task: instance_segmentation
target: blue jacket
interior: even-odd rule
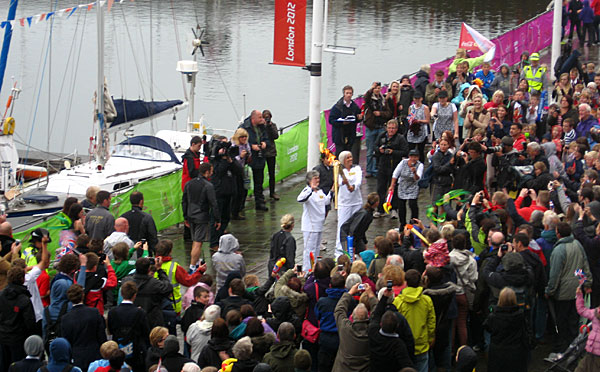
[[[50,348],[49,362],[46,367],[49,372],[60,372],[64,369],[67,364],[72,364],[71,360],[72,358],[71,347],[68,341],[64,338],[57,338],[51,343]],[[73,367],[72,372],[82,372],[80,368],[76,367]]]
[[[583,3],[583,7],[580,13],[579,14],[579,19],[585,24],[589,24],[594,22],[594,12],[592,8],[590,6],[589,0],[584,0]]]
[[[558,239],[554,230],[543,230],[540,238],[536,239],[536,241],[542,250],[543,254],[546,259],[546,262],[550,263],[550,257],[555,244]]]
[[[590,134],[590,130],[595,126],[598,125],[598,120],[595,118],[590,114],[584,121],[580,121],[577,125],[575,129],[577,137],[584,137],[589,138]]]
[[[67,312],[71,310],[72,305],[67,298],[67,289],[73,284],[73,280],[67,276],[59,272],[51,283],[50,302],[48,308],[51,320],[54,321],[56,320],[64,303],[68,302]],[[85,287],[86,270],[86,266],[81,266],[77,280],[78,283]],[[43,330],[45,327],[47,320],[44,315],[43,322]]]
[[[328,297],[320,298],[315,307],[315,314],[320,323],[319,324],[321,331],[333,333],[337,333],[337,328],[334,315],[334,311],[337,303],[343,294],[347,292],[345,288],[328,288],[326,291]]]
[[[489,91],[491,85],[495,78],[495,76],[494,72],[490,70],[487,75],[484,75],[484,74],[483,70],[479,70],[475,75],[476,80],[478,78],[482,80],[484,84],[483,83],[483,88]]]

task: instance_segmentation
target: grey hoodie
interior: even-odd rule
[[[556,147],[555,143],[551,142],[547,142],[547,143],[540,144],[544,151],[549,163],[550,167],[549,171],[552,175],[556,170],[562,177],[566,177],[563,163],[559,159],[556,154]]]
[[[186,335],[186,339],[187,343],[191,346],[191,359],[196,361],[199,357],[202,350],[206,345],[211,338],[211,333],[213,322],[205,320],[198,320],[190,326]]]
[[[496,74],[494,81],[490,84],[490,89],[493,93],[497,90],[502,90],[506,98],[510,95],[511,91],[510,86],[510,67],[505,63],[500,66]],[[505,77],[501,72],[502,67],[507,67],[508,72]]]
[[[239,250],[239,242],[232,234],[224,234],[219,241],[219,251],[212,256],[212,261],[217,277],[217,288],[220,289],[223,285],[229,273],[235,271],[239,271],[242,278],[245,276],[246,270],[245,262],[242,255],[235,252]]]

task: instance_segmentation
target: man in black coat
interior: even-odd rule
[[[381,201],[386,199],[387,193],[392,177],[393,171],[402,159],[408,156],[409,146],[405,137],[398,133],[398,122],[395,120],[389,120],[386,126],[386,131],[381,134],[377,139],[375,143],[375,155],[378,160],[377,185],[377,192]],[[398,200],[395,192],[392,201],[392,207],[393,211],[392,217],[397,216]],[[380,203],[376,216],[383,214],[383,203]]]
[[[414,354],[414,341],[411,329],[406,320],[402,315],[397,312],[394,306],[388,307],[388,299],[393,296],[393,292],[386,289],[381,300],[377,305],[371,317],[368,333],[369,337],[371,371],[399,371],[407,367],[413,367],[413,362],[411,358]],[[386,311],[387,308],[391,309]]]
[[[190,273],[198,269],[203,241],[208,241],[209,235],[209,222],[214,219],[216,228],[220,230],[220,214],[217,202],[214,185],[208,180],[213,174],[213,165],[209,163],[202,163],[199,169],[199,176],[189,181],[184,188],[182,199],[182,210],[185,223],[190,226],[191,236],[193,241],[192,246],[190,265]]]
[[[244,284],[241,279],[234,279],[230,282],[228,292],[229,296],[218,303],[221,309],[221,317],[225,318],[228,312],[232,310],[241,310],[242,305],[249,304],[253,304],[249,300],[243,297],[245,294],[245,288]]]
[[[162,304],[164,299],[169,299],[172,295],[173,287],[167,275],[161,268],[162,263],[160,257],[155,258],[154,270],[150,270],[151,266],[150,258],[139,258],[136,262],[136,271],[133,276],[129,276],[123,279],[123,284],[128,281],[134,281],[137,287],[137,294],[135,300],[133,301],[135,306],[140,307],[146,312],[150,329],[156,326],[164,326],[164,320],[162,310]],[[154,277],[154,272],[158,273],[158,279]]]
[[[338,100],[335,105],[331,108],[328,121],[332,127],[332,138],[336,147],[335,154],[337,158],[342,151],[351,151],[356,138],[356,124],[362,119],[361,108],[352,100],[353,92],[353,87],[347,84],[343,89],[343,97]]]
[[[145,366],[144,364],[146,351],[149,347],[148,338],[150,331],[145,310],[134,305],[138,289],[136,284],[132,281],[127,281],[121,287],[121,292],[123,300],[119,306],[115,307],[109,311],[107,319],[108,332],[113,335],[113,339],[121,346],[126,355],[126,363],[132,367],[134,371],[143,370]]]
[[[484,189],[484,177],[487,167],[482,156],[482,147],[478,142],[472,141],[466,146],[468,154],[464,151],[460,151],[455,161],[459,169],[455,173],[455,180],[454,189],[464,189],[474,194]]]
[[[138,191],[134,191],[130,196],[130,201],[133,208],[129,211],[120,216],[127,219],[129,223],[129,237],[133,242],[137,242],[143,239],[147,241],[150,254],[154,256],[154,250],[158,241],[157,234],[157,229],[154,220],[150,214],[143,212],[144,198],[142,193]],[[138,252],[138,258],[143,254],[141,248]]]
[[[248,142],[251,147],[251,160],[249,164],[252,169],[253,175],[254,192],[255,200],[255,210],[268,211],[263,194],[264,172],[266,161],[264,151],[266,150],[269,139],[262,114],[259,110],[253,110],[250,116],[249,115],[239,127],[245,129],[248,133]]]
[[[25,271],[20,267],[12,267],[7,274],[7,280],[8,284],[0,294],[0,345],[2,358],[0,364],[0,370],[4,371],[8,370],[10,363],[18,361],[26,357],[23,345],[27,337],[33,334],[36,330],[36,323],[34,311],[32,303],[30,299],[31,295],[24,284],[25,278]]]
[[[74,284],[67,290],[67,296],[69,300],[73,305],[71,311],[64,315],[61,320],[61,336],[65,338],[70,344],[72,348],[74,365],[85,371],[91,362],[102,358],[99,351],[101,346],[106,340],[105,323],[104,319],[96,308],[87,307],[83,304],[84,296],[84,291],[82,286],[78,284]]]

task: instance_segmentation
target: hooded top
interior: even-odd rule
[[[241,277],[244,277],[246,273],[246,268],[244,258],[239,254],[234,253],[239,250],[239,242],[232,234],[224,234],[219,241],[219,251],[213,255],[212,259],[213,265],[217,274],[217,288],[221,288],[225,282],[227,275],[233,271],[239,271]]]
[[[477,364],[478,360],[477,354],[470,346],[464,346],[459,349],[457,358],[456,367],[456,372],[472,372],[475,368]]]
[[[40,336],[36,335],[32,335],[27,338],[24,343],[24,350],[27,356],[40,357],[44,354],[43,340]]]
[[[429,346],[433,341],[435,337],[436,318],[435,311],[431,298],[427,295],[423,294],[423,287],[406,287],[394,300],[393,304],[397,307],[398,311],[405,317],[411,329],[414,339],[414,343],[415,355],[421,355],[429,350]]]
[[[555,171],[562,175],[566,175],[563,173],[565,172],[563,163],[559,159],[556,154],[556,144],[553,142],[548,142],[540,144],[548,160],[550,167],[549,171],[552,175]]]
[[[500,90],[504,93],[505,97],[509,96],[511,92],[510,85],[510,68],[508,64],[505,63],[500,66],[490,87],[493,94],[496,90]],[[502,74],[502,67],[506,67],[508,72],[506,76]]]
[[[594,12],[592,8],[591,9],[589,0],[583,0],[583,7],[580,13],[579,14],[579,19],[585,24],[589,24],[594,22]]]
[[[71,347],[68,341],[64,338],[56,338],[50,345],[49,362],[47,366],[46,366],[49,372],[61,372],[67,364],[71,364]],[[72,372],[81,372],[81,369],[77,367],[73,367]]]
[[[173,335],[169,335],[164,342],[164,346],[162,356],[162,365],[169,371],[181,371],[184,365],[189,362],[194,362],[194,361],[185,357],[179,353],[179,343],[177,337]]]

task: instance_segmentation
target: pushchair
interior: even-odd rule
[[[552,363],[552,365],[544,371],[549,372],[549,371],[564,372],[573,372],[576,368],[579,361],[586,353],[585,347],[588,336],[592,326],[591,321],[587,325],[580,326],[580,331],[578,335],[571,343],[565,351],[561,354],[555,354],[553,359],[553,354],[543,360]]]

